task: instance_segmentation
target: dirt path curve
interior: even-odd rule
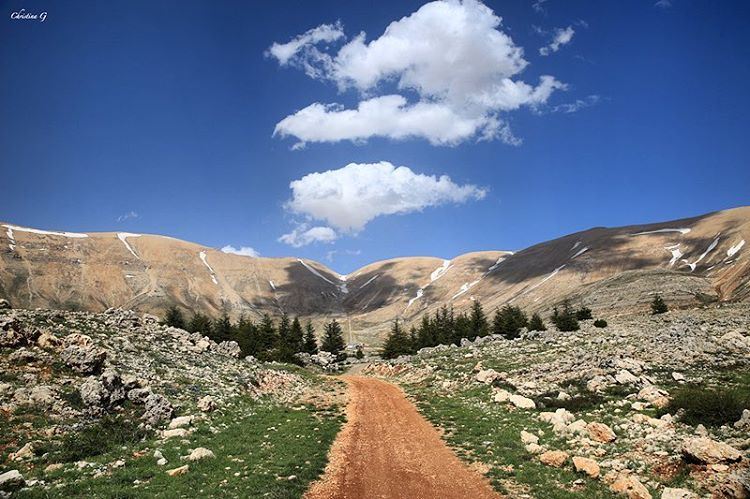
[[[372,499],[376,498],[441,499],[495,499],[500,497],[490,486],[486,478],[468,469],[442,441],[436,429],[419,414],[413,404],[408,401],[401,389],[392,384],[369,377],[347,375],[342,377],[348,384],[350,398],[347,407],[347,422],[331,448],[329,465],[320,481],[314,483],[305,495],[305,499]]]

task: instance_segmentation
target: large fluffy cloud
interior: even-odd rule
[[[284,206],[290,213],[303,216],[309,220],[324,221],[328,227],[326,242],[336,238],[335,229],[342,233],[356,233],[362,230],[368,222],[380,216],[413,212],[448,203],[458,203],[481,199],[486,195],[486,190],[471,184],[459,185],[444,175],[439,177],[416,173],[406,166],[397,167],[387,161],[373,164],[351,163],[339,169],[312,173],[290,183],[292,197]],[[296,246],[322,239],[304,236],[310,232],[305,225],[289,234],[282,236],[281,241]]]
[[[309,76],[334,82],[340,90],[356,89],[364,99],[356,108],[345,109],[338,105],[314,103],[277,123],[275,133],[282,136],[294,136],[303,144],[307,142],[333,142],[343,140],[364,140],[376,136],[392,138],[422,137],[435,144],[455,144],[475,136],[486,139],[513,137],[498,114],[526,106],[533,107],[545,103],[554,90],[565,88],[553,76],[543,76],[536,87],[515,78],[529,65],[523,56],[523,50],[501,29],[501,18],[477,0],[441,0],[426,4],[414,13],[390,24],[381,36],[368,42],[365,33],[360,33],[337,51],[319,50],[320,42],[337,41],[343,33],[340,26],[322,25],[285,44],[274,44],[268,52],[282,64],[303,67]],[[383,85],[394,82],[398,90],[417,97],[410,103],[403,95],[377,96]]]

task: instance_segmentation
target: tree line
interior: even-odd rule
[[[192,332],[197,332],[219,343],[223,341],[237,341],[243,356],[251,355],[261,361],[275,361],[300,364],[296,354],[304,352],[313,355],[321,351],[329,352],[338,358],[342,357],[345,346],[341,325],[334,319],[324,325],[324,333],[319,347],[316,337],[315,330],[311,322],[307,321],[304,327],[297,316],[291,319],[285,312],[276,323],[269,314],[264,314],[258,323],[241,316],[236,322],[232,322],[226,314],[217,319],[212,319],[205,314],[194,313],[188,321],[177,307],[171,307],[166,313],[163,324]]]
[[[514,339],[519,337],[524,327],[529,331],[546,331],[547,327],[539,313],[533,313],[530,318],[520,307],[509,304],[497,309],[491,321],[487,317],[479,300],[475,300],[470,311],[456,314],[452,308],[444,306],[435,311],[434,316],[424,315],[419,325],[413,327],[407,332],[398,320],[394,322],[383,346],[381,357],[388,359],[413,354],[422,348],[440,345],[459,345],[463,338],[473,341],[477,338],[493,334],[502,336],[508,339]],[[580,329],[579,321],[593,318],[591,309],[584,306],[575,310],[566,299],[560,307],[554,307],[550,321],[561,331],[575,331]],[[600,319],[593,322],[596,327],[607,327],[607,321]]]

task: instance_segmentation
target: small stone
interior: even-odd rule
[[[34,451],[33,444],[30,442],[21,447],[17,452],[12,453],[8,456],[9,460],[14,461],[20,461],[32,458],[34,455]]]
[[[63,468],[64,467],[62,463],[54,463],[49,465],[44,469],[45,474],[46,473],[51,473],[59,470]]]
[[[185,465],[169,470],[165,471],[169,476],[174,477],[186,474],[189,470],[189,465]]]
[[[162,438],[166,439],[173,438],[183,438],[188,436],[192,433],[190,430],[183,428],[176,428],[174,429],[170,429],[162,431]]]
[[[516,394],[512,394],[508,399],[510,403],[519,408],[524,409],[536,409],[536,404],[532,399]]]

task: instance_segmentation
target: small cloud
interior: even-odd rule
[[[243,246],[238,249],[231,245],[226,245],[220,250],[225,253],[238,255],[251,257],[255,258],[260,256],[260,253],[251,247],[247,247]]]
[[[538,13],[542,14],[546,14],[546,9],[544,5],[548,0],[537,0],[532,4],[532,8]]]
[[[573,102],[556,105],[551,110],[551,112],[568,114],[573,113],[585,108],[591,107],[599,103],[602,100],[600,95],[590,95],[582,99],[578,99]]]
[[[337,254],[351,255],[354,256],[359,255],[363,252],[357,249],[358,250],[345,250],[341,251],[337,250],[332,250],[327,252],[325,258],[329,262],[333,262],[334,258]]]
[[[672,0],[658,0],[654,5],[654,6],[665,10],[671,8],[672,6]]]
[[[297,248],[318,242],[328,244],[333,243],[338,237],[336,231],[329,227],[323,226],[318,226],[307,229],[307,224],[301,224],[293,230],[293,231],[278,238],[278,241]]]
[[[116,220],[118,223],[123,222],[130,219],[135,219],[139,218],[139,214],[136,212],[131,210],[131,211],[122,215],[118,216]]]
[[[571,26],[564,28],[559,28],[555,30],[555,35],[550,44],[539,49],[540,55],[545,56],[558,51],[562,46],[566,45],[572,41],[575,31]]]

